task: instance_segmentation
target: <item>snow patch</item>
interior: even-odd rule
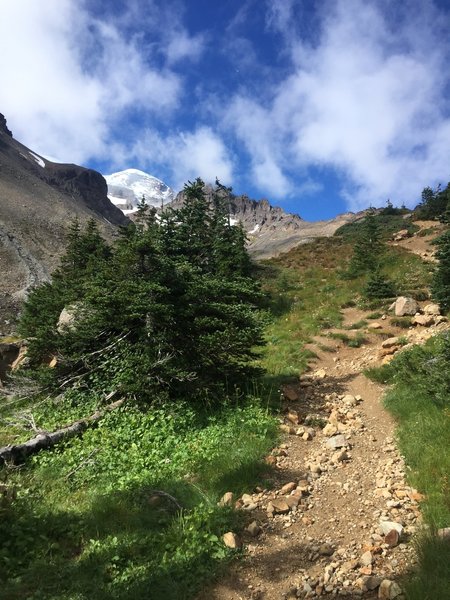
[[[234,218],[230,216],[229,219],[230,225],[233,226],[237,225],[239,223],[239,219]]]
[[[40,157],[33,153],[34,152],[29,151],[30,156],[34,159],[37,164],[43,168],[46,166],[44,160]]]
[[[254,228],[250,231],[247,233],[252,234],[256,234],[257,232],[260,228],[260,224],[256,224]]]
[[[125,211],[135,211],[140,201],[144,198],[147,204],[151,206],[160,207],[169,203],[174,199],[174,193],[164,182],[144,172],[137,169],[127,169],[123,171],[104,176],[108,186],[108,198],[126,214],[131,214]]]

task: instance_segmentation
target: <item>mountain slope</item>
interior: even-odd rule
[[[64,249],[67,227],[73,218],[78,217],[82,223],[93,217],[98,223],[103,234],[110,238],[114,233],[117,225],[126,224],[129,220],[108,200],[106,182],[100,174],[95,171],[71,164],[56,164],[39,156],[13,138],[4,117],[0,114],[0,264],[1,268],[0,295],[0,332],[7,331],[9,315],[15,313],[17,301],[29,287],[46,280],[57,265]]]
[[[289,250],[300,244],[306,243],[318,237],[328,237],[333,235],[339,227],[364,217],[367,212],[353,213],[346,213],[329,220],[316,222],[309,222],[302,219],[299,215],[285,212],[281,207],[272,206],[267,199],[257,200],[250,199],[247,195],[235,195],[224,191],[225,199],[229,205],[229,211],[232,222],[241,222],[247,234],[249,242],[249,251],[254,258],[261,259],[271,258]],[[184,192],[180,192],[171,205],[174,209],[181,206],[184,200]],[[213,193],[212,186],[206,186],[207,194],[211,197]]]
[[[119,208],[126,214],[134,212],[137,208],[140,201],[144,198],[147,204],[160,208],[160,207],[173,201],[174,197],[174,193],[167,185],[157,178],[137,169],[130,168],[110,175],[104,175],[108,186],[108,196],[112,203]]]

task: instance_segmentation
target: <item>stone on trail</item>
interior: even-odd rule
[[[398,532],[399,536],[401,536],[403,531],[403,526],[399,523],[392,521],[386,521],[380,520],[379,523],[380,530],[383,535],[388,535],[390,531],[394,530]]]
[[[300,421],[300,417],[297,411],[293,410],[289,410],[286,416],[289,421],[295,425],[298,425]]]
[[[284,397],[286,400],[294,402],[300,399],[300,395],[298,391],[294,386],[290,385],[284,385],[282,389],[282,393]]]
[[[416,314],[419,310],[419,306],[417,302],[413,298],[409,297],[402,297],[397,298],[395,302],[394,308],[394,312],[395,316],[412,316]]]
[[[246,527],[246,531],[253,537],[256,537],[261,534],[262,530],[261,526],[256,522],[258,521],[253,521]]]
[[[335,464],[349,460],[349,456],[346,450],[340,449],[333,453],[331,461]]]
[[[269,503],[268,508],[267,507],[268,512],[272,512],[276,514],[284,514],[289,512],[291,507],[289,505],[286,500],[286,498],[281,497],[273,499]],[[269,507],[270,507],[274,510],[269,510],[271,509]]]
[[[379,600],[393,600],[402,594],[400,587],[395,582],[391,580],[386,579],[381,582],[378,593]]]
[[[342,400],[344,404],[345,404],[348,406],[355,406],[358,404],[357,399],[352,395],[348,394],[344,396],[343,396]]]
[[[294,482],[290,482],[282,486],[281,490],[280,488],[280,493],[284,495],[287,494],[288,494],[297,488],[297,484]]]
[[[279,427],[280,431],[281,431],[290,435],[295,435],[296,433],[296,429],[293,427],[285,424],[281,424]]]
[[[382,329],[382,325],[381,324],[377,322],[373,322],[368,325],[368,329],[375,330]]]
[[[364,588],[370,591],[374,590],[380,586],[382,579],[379,577],[375,576],[371,575],[373,576],[368,576],[364,577],[362,583]]]
[[[313,373],[314,380],[315,379],[323,379],[326,377],[326,373],[325,369],[321,368],[323,369],[319,369]]]
[[[240,539],[235,533],[231,532],[228,532],[223,535],[223,541],[226,547],[230,548],[231,549],[237,549],[242,547],[242,543]]]
[[[319,554],[322,556],[330,556],[334,553],[334,549],[332,545],[329,543],[323,543],[319,548]]]
[[[361,566],[368,566],[372,565],[373,559],[372,553],[370,551],[366,551],[360,558],[359,563],[360,561]]]
[[[322,434],[327,437],[335,435],[338,431],[338,430],[337,426],[332,423],[327,423],[323,429],[322,430]]]
[[[253,498],[251,495],[247,494],[243,494],[241,498],[242,503],[245,505],[247,505],[253,503]]]
[[[218,503],[219,506],[230,506],[232,505],[234,500],[234,496],[233,492],[226,492]]]
[[[398,545],[400,536],[398,531],[394,529],[392,529],[392,530],[388,532],[389,533],[385,535],[385,540],[384,538],[385,543],[389,545],[389,547],[394,547]]]
[[[338,434],[328,439],[326,443],[327,448],[332,449],[338,449],[346,446],[347,442],[345,438],[342,434]]]

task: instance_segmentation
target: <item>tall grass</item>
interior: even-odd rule
[[[446,333],[428,342],[425,347],[415,347],[398,355],[392,362],[379,369],[373,369],[366,372],[372,379],[393,384],[385,399],[385,403],[398,422],[398,442],[407,462],[410,483],[426,496],[421,506],[427,528],[418,539],[419,570],[405,581],[408,600],[430,600],[450,598],[450,543],[446,540],[438,539],[435,534],[439,528],[448,527],[450,523],[450,335]]]

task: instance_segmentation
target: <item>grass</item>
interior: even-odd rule
[[[267,347],[262,350],[260,363],[270,376],[287,377],[298,377],[307,367],[308,360],[312,357],[310,351],[304,349],[304,345],[315,335],[326,328],[337,327],[342,324],[341,306],[352,301],[357,294],[357,282],[343,282],[339,275],[339,269],[343,267],[351,252],[351,247],[336,238],[322,238],[312,243],[299,246],[278,258],[265,262],[261,268],[261,277],[264,288],[272,300],[269,309],[271,315],[266,332]],[[280,311],[280,305],[285,309]]]
[[[217,501],[225,491],[247,492],[269,475],[263,458],[276,441],[277,422],[257,400],[239,398],[223,407],[219,412],[196,411],[186,403],[141,411],[138,407],[127,406],[105,416],[96,428],[87,430],[82,437],[71,440],[52,451],[43,452],[31,459],[24,469],[3,473],[5,489],[14,490],[15,499],[0,499],[0,579],[3,599],[39,598],[120,600],[148,598],[150,589],[153,598],[183,599],[192,597],[203,581],[219,570],[235,554],[224,547],[221,536],[227,531],[241,527],[240,517],[230,509],[217,507]],[[171,500],[153,495],[155,488],[174,496],[184,509],[179,511]],[[39,406],[34,413],[39,421]]]
[[[356,322],[347,327],[347,329],[351,330],[355,330],[363,328],[365,328],[368,324],[367,320],[363,319],[361,320]]]
[[[408,230],[410,235],[419,230],[418,226],[408,220],[405,220],[402,215],[392,215],[380,213],[374,215],[379,224],[383,235],[383,239],[388,240],[392,238],[392,235],[400,230]],[[364,218],[342,226],[336,231],[335,235],[343,237],[346,241],[353,241],[359,237],[364,227]]]
[[[450,579],[450,543],[436,538],[435,533],[437,529],[448,526],[450,522],[450,454],[447,450],[450,443],[450,338],[448,333],[430,340],[424,347],[417,346],[398,355],[388,365],[367,371],[368,376],[377,381],[393,384],[386,396],[385,403],[398,422],[398,443],[407,463],[410,483],[426,496],[421,506],[428,531],[424,531],[418,541],[419,569],[404,582],[408,600],[429,600],[448,597],[448,587]]]
[[[411,317],[394,317],[390,318],[390,324],[395,327],[404,328],[402,329],[407,329],[412,326],[411,325]]]
[[[370,320],[375,320],[380,319],[383,315],[383,313],[379,312],[373,312],[368,315],[367,316],[366,318]]]

